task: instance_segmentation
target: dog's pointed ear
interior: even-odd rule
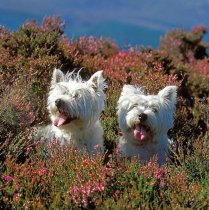
[[[52,79],[51,84],[55,84],[61,82],[65,80],[65,76],[63,72],[60,70],[55,68],[52,75]]]
[[[170,103],[174,105],[176,104],[177,92],[177,87],[175,86],[168,86],[164,88],[165,89],[160,90],[158,94],[162,100],[163,102]]]
[[[102,73],[104,72],[102,71],[96,71],[98,72],[94,73],[88,81],[88,84],[96,91],[94,92],[103,91],[106,86],[105,80]]]

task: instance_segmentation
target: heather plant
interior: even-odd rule
[[[190,63],[189,64],[187,68],[189,69],[189,79],[188,83],[190,88],[189,88],[191,93],[201,98],[204,97],[208,97],[208,92],[209,74],[208,61],[209,61],[208,57],[201,60],[196,60]]]
[[[171,208],[180,208],[187,209],[185,208],[196,209],[207,209],[209,204],[208,199],[208,195],[209,195],[208,191],[205,187],[208,183],[208,168],[209,158],[208,154],[209,149],[208,142],[208,133],[205,133],[204,135],[194,140],[193,144],[192,152],[190,149],[190,153],[185,156],[185,152],[179,148],[179,152],[178,159],[181,166],[174,165],[173,168],[170,164],[169,171],[169,177],[167,181],[168,187],[164,193],[167,193],[166,197],[171,201],[170,204]],[[170,194],[171,190],[172,188],[172,193]]]
[[[176,172],[172,172],[172,176],[169,177],[167,185],[167,190],[164,191],[165,201],[171,210],[172,209],[199,209],[203,208],[203,209],[208,207],[207,198],[206,196],[203,196],[204,193],[200,185],[194,181],[190,181],[188,185],[188,175],[186,172],[182,171],[178,171]]]
[[[206,178],[208,173],[202,174],[200,183],[190,177],[189,170],[191,170],[186,163],[183,167],[159,166],[154,160],[146,164],[139,164],[137,159],[128,160],[121,158],[118,152],[114,153],[114,156],[110,157],[107,164],[103,164],[104,155],[100,154],[91,158],[87,153],[82,154],[77,150],[67,147],[62,147],[55,141],[49,145],[50,150],[47,158],[41,159],[39,155],[33,154],[24,164],[18,164],[15,159],[8,155],[4,163],[6,169],[1,175],[0,183],[1,185],[1,206],[8,209],[12,207],[15,208],[41,208],[45,209],[60,208],[105,208],[109,209],[128,208],[134,209],[139,208],[153,209],[158,208],[195,208],[202,207],[207,208],[208,204],[207,201],[208,193],[205,187],[208,182]],[[35,149],[39,150],[37,144]]]
[[[117,82],[124,83],[128,82],[128,78],[129,76],[128,74],[131,70],[136,69],[141,66],[140,65],[138,59],[137,53],[132,49],[131,49],[127,52],[119,51],[118,53],[110,57],[105,61],[103,69],[106,76],[113,82]]]
[[[177,29],[168,33],[162,38],[160,50],[133,48],[123,51],[113,42],[104,38],[86,37],[81,37],[77,39],[69,39],[64,33],[65,23],[58,17],[46,17],[40,26],[35,20],[24,23],[18,30],[11,32],[5,27],[0,26],[0,162],[0,205],[2,209],[209,209],[209,195],[208,190],[209,178],[208,174],[209,166],[208,121],[208,65],[207,43],[202,41],[207,29],[202,26],[195,27],[189,33],[182,29]],[[36,125],[48,123],[48,114],[46,110],[46,100],[51,78],[51,74],[54,67],[60,67],[64,72],[81,69],[82,77],[88,77],[98,70],[102,70],[107,80],[108,87],[106,91],[106,107],[101,117],[104,134],[106,149],[105,153],[92,156],[69,147],[61,147],[56,140],[45,146],[46,139],[33,141],[36,135]],[[156,159],[146,163],[142,163],[136,158],[129,159],[120,157],[120,151],[116,148],[120,133],[116,116],[116,106],[123,84],[131,84],[140,86],[149,94],[154,94],[167,85],[178,85],[178,99],[174,127],[169,132],[169,136],[173,143],[170,149],[170,155],[167,164],[159,166]]]
[[[118,141],[118,135],[120,131],[118,129],[118,124],[116,114],[117,99],[118,100],[121,89],[122,88],[120,84],[116,84],[112,85],[111,84],[109,81],[108,86],[111,88],[107,88],[106,95],[107,98],[106,103],[106,109],[105,109],[101,118],[102,118],[102,126],[104,131],[105,145],[108,153],[112,153],[113,149],[115,148]]]
[[[127,84],[132,84],[140,86],[145,88],[147,92],[153,94],[158,92],[163,87],[167,85],[174,85],[181,86],[181,79],[178,79],[175,73],[176,67],[174,67],[172,60],[165,53],[161,52],[154,51],[150,49],[146,50],[135,50],[131,47],[128,52],[120,52],[106,60],[104,66],[104,72],[107,77],[114,83]]]
[[[79,150],[74,150],[68,147],[60,147],[59,143],[55,141],[49,145],[49,149],[48,157],[43,160],[37,154],[33,155],[23,164],[18,164],[15,159],[8,155],[4,163],[6,170],[2,173],[0,181],[1,185],[3,188],[0,193],[2,197],[0,201],[3,207],[8,208],[12,207],[35,208],[55,208],[59,206],[64,208],[76,206],[86,208],[91,207],[95,207],[95,205],[100,205],[103,199],[103,196],[110,196],[113,191],[111,187],[114,182],[115,171],[119,170],[114,168],[114,164],[110,162],[106,165],[103,164],[103,154],[100,154],[95,157],[90,156],[87,153],[81,154]],[[40,149],[40,147],[36,145],[36,150]]]
[[[18,31],[12,32],[5,31],[5,29],[1,29],[1,39],[0,43],[1,53],[0,59],[1,58],[0,74],[2,79],[1,87],[3,92],[6,86],[15,86],[12,88],[24,88],[27,86],[28,90],[26,97],[31,104],[33,111],[37,111],[37,120],[43,120],[46,115],[44,115],[45,111],[40,109],[40,103],[44,102],[46,93],[48,89],[48,84],[50,80],[50,69],[59,64],[59,60],[56,53],[59,53],[58,46],[58,41],[62,34],[63,33],[61,29],[63,25],[59,18],[53,17],[55,18],[45,18],[43,21],[42,26],[39,27],[36,21],[27,22],[20,27]],[[42,78],[40,81],[40,76]]]
[[[167,169],[164,167],[159,167],[156,162],[156,160],[153,160],[145,165],[139,165],[139,161],[138,163],[136,158],[129,161],[125,160],[117,159],[120,161],[119,166],[121,169],[120,173],[118,173],[117,181],[117,185],[118,189],[115,193],[115,199],[107,199],[104,203],[105,208],[109,209],[113,208],[114,209],[122,208],[133,209],[141,208],[148,209],[152,209],[156,208],[160,206],[160,199],[158,198],[159,194],[161,188],[164,188],[164,177]]]
[[[160,45],[160,49],[167,52],[176,61],[188,62],[192,59],[202,59],[207,56],[207,49],[208,45],[202,40],[204,36],[207,32],[207,28],[204,26],[198,26],[194,28],[192,28],[190,32],[187,32],[183,29],[175,29],[169,32],[163,37],[161,38]]]
[[[203,40],[204,36],[207,32],[207,28],[201,25],[196,27],[192,28],[190,32],[187,32],[183,29],[176,29],[167,33],[161,40],[160,45],[160,50],[161,50],[169,54],[175,64],[182,67],[179,69],[184,69],[184,74],[188,75],[189,77],[188,85],[190,94],[195,95],[199,97],[208,96],[208,73],[209,75],[208,66],[208,54],[207,50],[209,45]]]
[[[79,37],[78,40],[74,39],[69,40],[65,35],[63,35],[61,40],[59,40],[59,44],[60,48],[63,52],[63,56],[61,59],[62,64],[62,68],[66,71],[70,69],[77,68],[77,69],[82,68],[85,70],[80,73],[88,76],[94,72],[100,69],[103,69],[103,64],[105,60],[112,56],[116,54],[119,50],[115,43],[110,40],[101,37],[98,39],[92,36],[88,37],[82,36],[84,37]]]
[[[75,41],[76,46],[77,44],[77,49],[83,54],[88,54],[94,56],[99,54],[106,58],[111,56],[117,53],[118,52],[118,48],[116,44],[113,42],[102,37],[101,36],[98,40],[96,37],[90,36],[88,37],[84,36],[80,36],[77,41]]]
[[[32,125],[35,121],[36,115],[33,111],[30,103],[25,98],[26,93],[26,89],[15,89],[11,87],[7,87],[7,88],[3,94],[0,103],[0,161],[3,161],[8,153],[12,153],[17,159],[23,152],[23,147],[20,145],[24,145],[26,147],[31,143],[26,140],[27,135],[23,135],[24,131]]]

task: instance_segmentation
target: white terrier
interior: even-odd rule
[[[169,140],[167,134],[168,130],[173,127],[173,117],[175,109],[176,101],[176,95],[177,86],[167,86],[156,95],[145,95],[141,89],[137,87],[130,85],[124,85],[121,95],[119,99],[117,109],[118,118],[119,126],[122,132],[122,135],[119,141],[119,145],[118,146],[121,151],[123,156],[128,157],[135,156],[139,156],[140,160],[149,161],[153,156],[157,156],[158,162],[161,164],[165,162],[168,150]]]
[[[100,151],[103,151],[103,131],[99,121],[100,115],[104,107],[105,95],[103,91],[105,87],[105,81],[102,75],[102,71],[99,71],[92,75],[92,77],[87,81],[83,81],[79,75],[80,74],[69,73],[65,75],[59,69],[55,69],[53,73],[51,84],[51,89],[49,93],[48,100],[48,109],[50,114],[51,122],[52,120],[51,130],[54,135],[56,139],[60,140],[61,145],[69,144],[79,148],[82,152],[85,149],[91,153],[94,153],[98,151],[98,146]]]

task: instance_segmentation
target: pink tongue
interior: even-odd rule
[[[135,140],[140,141],[144,141],[146,137],[147,133],[144,127],[145,126],[136,126],[136,128],[134,130],[134,136]]]
[[[59,115],[54,121],[53,124],[58,127],[59,127],[64,124],[67,118],[67,117],[63,115]]]

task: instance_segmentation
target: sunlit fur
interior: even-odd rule
[[[121,151],[123,156],[131,157],[132,156],[139,156],[140,159],[144,161],[149,161],[152,156],[157,156],[159,163],[165,163],[166,157],[168,150],[169,140],[167,134],[168,130],[173,127],[173,117],[175,109],[176,101],[176,86],[168,86],[163,89],[156,95],[145,95],[141,89],[137,87],[130,85],[124,85],[121,95],[118,102],[117,110],[119,126],[122,132],[122,135],[119,141],[119,145],[118,146]],[[136,141],[136,138],[134,136],[134,126],[142,124],[146,129],[146,133],[145,137],[143,141]],[[146,115],[147,119],[141,123],[139,117],[142,113]]]
[[[105,82],[101,71],[96,72],[88,81],[83,81],[79,74],[70,73],[65,75],[59,70],[55,69],[53,73],[52,79],[51,86],[48,98],[48,109],[50,116],[52,122],[51,129],[54,134],[56,138],[60,140],[61,144],[71,144],[78,148],[82,150],[87,149],[91,153],[95,153],[95,144],[98,151],[98,145],[103,152],[103,131],[99,121],[100,115],[103,109],[104,109],[105,95],[103,91],[105,87]],[[73,120],[69,123],[62,125],[58,127],[54,125],[55,120],[60,114],[62,111],[65,115],[69,115]],[[56,105],[56,100],[62,100],[62,106],[61,111]]]

